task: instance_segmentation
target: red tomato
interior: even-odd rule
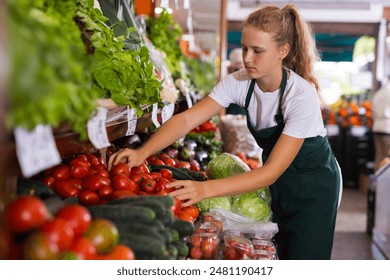
[[[80,237],[75,239],[71,246],[69,250],[73,252],[82,260],[89,260],[94,259],[96,255],[96,251],[95,247],[91,241],[85,237]]]
[[[34,232],[28,236],[25,242],[23,249],[23,255],[24,259],[31,260],[53,260],[58,258],[60,251],[58,245],[54,242],[51,239],[47,234],[40,232]]]
[[[200,170],[200,165],[198,161],[194,160],[190,162],[190,170],[191,170],[199,172],[201,169]]]
[[[53,187],[54,181],[55,183],[55,178],[51,176],[47,176],[49,177],[45,177],[42,181],[43,183],[50,187]]]
[[[125,175],[126,177],[130,177],[131,171],[130,173],[130,169],[125,162],[120,162],[119,163],[112,167],[110,171],[111,176],[120,175]]]
[[[67,181],[75,187],[79,189],[80,190],[82,189],[81,182],[83,182],[79,179],[74,178],[70,178],[65,181]]]
[[[110,194],[110,198],[111,200],[116,199],[128,197],[136,196],[138,195],[134,192],[127,190],[115,190]]]
[[[174,196],[174,201],[175,201],[174,205],[171,207],[170,208],[174,214],[180,213],[179,212],[181,208],[182,201],[179,198],[175,197]]]
[[[89,174],[89,168],[83,165],[77,164],[73,164],[72,166],[71,164],[70,170],[71,176],[78,179],[81,179],[85,177]]]
[[[45,223],[40,229],[41,232],[46,234],[54,243],[56,243],[60,251],[66,250],[69,249],[74,239],[74,233],[72,229],[68,226],[68,222],[65,220],[61,218],[54,218],[54,219]]]
[[[150,171],[146,163],[147,162],[143,162],[141,165],[134,167],[131,169],[131,175],[139,173],[149,173]]]
[[[68,221],[68,226],[73,230],[76,237],[82,235],[87,229],[92,219],[91,215],[88,209],[85,207],[81,205],[77,204],[72,204],[74,205],[67,205],[61,208],[56,212],[55,217],[56,218],[61,218],[67,221]]]
[[[85,189],[89,190],[96,191],[103,187],[104,186],[109,186],[111,183],[110,179],[106,177],[102,176],[98,174],[94,174],[87,177],[82,180],[82,187]]]
[[[157,192],[157,190],[156,181],[155,181],[152,179],[146,179],[142,181],[141,185],[141,189],[145,192],[149,194],[152,194]]]
[[[194,221],[193,217],[189,214],[185,212],[181,212],[180,210],[176,212],[175,215],[177,218],[178,219],[186,221],[193,223],[194,223]]]
[[[72,160],[71,159],[70,166],[75,165],[81,165],[87,167],[89,170],[89,168],[91,165],[88,161],[86,157],[81,156],[77,156],[77,157]]]
[[[203,240],[201,244],[201,248],[204,258],[209,259],[213,258],[216,252],[217,244],[216,246],[216,241],[212,240],[206,240],[208,239],[204,240]]]
[[[98,194],[94,191],[90,190],[83,190],[78,194],[78,198],[81,204],[88,206],[92,205],[96,205],[100,203],[100,198]]]
[[[68,180],[57,180],[54,185],[54,189],[56,193],[60,195],[62,198],[77,197],[80,191],[80,189],[71,184]]]
[[[192,247],[190,250],[190,257],[193,259],[201,259],[202,255],[202,252],[200,247]]]
[[[96,173],[94,173],[102,176],[105,177],[110,178],[110,176],[109,172],[105,169],[96,169]]]
[[[162,178],[156,182],[156,186],[157,192],[163,191],[167,191],[166,185],[169,183],[170,183],[168,179],[164,178]]]
[[[102,187],[98,192],[98,195],[102,198],[109,198],[111,194],[114,190],[111,186],[106,186]]]
[[[14,232],[19,233],[34,229],[39,227],[44,224],[47,220],[49,216],[49,212],[46,206],[42,200],[36,197],[32,196],[20,196],[15,200],[9,203],[6,207],[4,211],[4,220],[7,227]]]
[[[163,160],[164,164],[170,166],[175,167],[176,165],[176,161],[172,158],[167,158]]]
[[[112,184],[115,189],[120,190],[129,190],[134,192],[135,191],[139,188],[136,182],[132,180],[125,175],[121,174],[117,175],[115,175],[112,179]]]
[[[93,244],[98,254],[103,254],[111,252],[118,244],[119,240],[119,233],[117,228],[115,224],[110,220],[103,218],[95,218],[91,223],[86,231],[83,236],[90,240]]]
[[[168,179],[168,180],[173,178],[173,175],[171,170],[167,169],[162,169],[159,171],[162,175],[162,177]]]
[[[190,163],[187,161],[182,161],[177,165],[176,166],[176,167],[181,168],[185,168],[190,169],[191,167]]]
[[[133,251],[130,247],[127,246],[122,244],[118,244],[110,253],[106,255],[105,259],[108,260],[135,260],[135,255]]]
[[[197,206],[193,205],[190,206],[182,207],[180,211],[180,212],[184,212],[189,214],[193,219],[194,220],[196,220],[199,215],[199,210]]]
[[[166,153],[160,153],[158,156],[159,159],[164,161],[166,159],[172,158]]]
[[[88,161],[92,166],[100,164],[100,162],[96,156],[92,154],[85,154],[86,157]]]
[[[66,165],[62,164],[60,165],[54,169],[52,176],[57,180],[62,179],[68,179],[70,177],[71,173],[70,172],[70,168]]]
[[[104,164],[100,163],[98,164],[93,166],[94,169],[99,170],[107,170],[107,166]]]
[[[136,183],[140,185],[141,184],[143,180],[148,179],[152,179],[152,176],[148,173],[139,173],[131,175],[131,180],[135,181]]]
[[[152,155],[148,157],[147,160],[149,162],[153,162],[153,161],[158,159],[159,158],[155,155]]]
[[[162,178],[162,174],[158,172],[150,172],[149,174],[152,178],[153,180],[157,181],[161,179]]]
[[[157,159],[152,161],[151,160],[151,164],[156,165],[165,165],[164,161],[159,159]]]

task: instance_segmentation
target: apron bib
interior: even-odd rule
[[[331,255],[337,210],[340,181],[340,175],[335,158],[326,137],[317,136],[305,139],[303,144],[296,157],[286,171],[270,187],[272,200],[271,205],[273,213],[273,221],[278,224],[279,230],[275,237],[280,259],[308,260],[313,259],[330,259]],[[284,121],[282,113],[282,101],[287,81],[287,73],[283,67],[283,75],[280,90],[278,112],[275,116],[276,126],[258,130],[253,127],[247,110],[255,84],[255,79],[251,82],[246,99],[245,107],[247,115],[247,124],[250,131],[259,146],[263,149],[262,160],[265,162],[282,132],[284,127]]]

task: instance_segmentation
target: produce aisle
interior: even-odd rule
[[[209,61],[183,55],[178,43],[182,31],[165,10],[159,16],[137,20],[132,6],[121,0],[118,5],[107,0],[91,1],[7,1],[10,33],[21,35],[11,37],[12,52],[8,52],[11,62],[9,87],[5,95],[10,105],[4,113],[7,120],[7,134],[0,140],[6,156],[1,162],[0,209],[0,259],[17,260],[25,259],[44,260],[126,260],[241,259],[278,260],[273,239],[278,227],[271,222],[270,199],[268,188],[234,196],[208,199],[184,208],[181,200],[170,196],[166,184],[175,180],[194,180],[201,181],[243,173],[260,166],[259,158],[239,150],[235,152],[225,152],[219,129],[219,117],[208,120],[169,147],[152,155],[139,166],[129,168],[125,163],[119,163],[108,169],[107,158],[121,148],[139,148],[159,126],[175,114],[188,109],[208,92],[216,77],[215,65]],[[199,73],[211,79],[199,81]],[[117,18],[119,10],[123,11],[123,18]],[[24,47],[27,43],[29,54]]]

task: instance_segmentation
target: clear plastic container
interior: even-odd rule
[[[217,259],[218,253],[219,251],[220,239],[218,235],[214,233],[201,232],[196,232],[190,236],[187,241],[189,248],[189,259],[199,259],[210,260]]]
[[[220,259],[227,260],[244,260],[253,259],[254,250],[253,246],[250,241],[250,240],[242,236],[231,234],[224,234],[224,242],[221,250]]]
[[[207,212],[203,212],[200,217],[199,221],[202,222],[213,222],[217,224],[219,226],[220,232],[221,234],[223,231],[223,226],[224,218],[220,215],[217,213]]]

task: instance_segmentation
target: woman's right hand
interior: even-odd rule
[[[118,163],[121,162],[125,162],[128,166],[130,168],[141,165],[144,161],[145,159],[138,150],[128,149],[130,148],[124,148],[113,154],[109,157],[108,164],[108,168],[109,170]]]

